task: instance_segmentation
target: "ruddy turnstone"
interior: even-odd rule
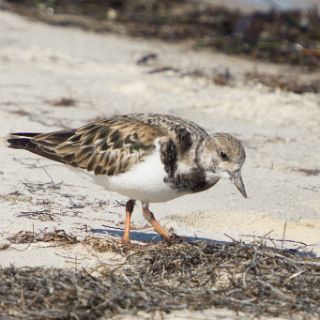
[[[24,149],[39,155],[68,165],[83,171],[90,175],[96,183],[105,186],[107,190],[114,191],[127,196],[125,228],[122,240],[126,242],[130,241],[130,229],[131,217],[136,200],[140,200],[142,204],[143,216],[165,240],[170,240],[170,234],[158,223],[153,214],[149,209],[149,202],[164,202],[181,196],[206,190],[213,186],[222,178],[229,178],[245,198],[247,196],[241,176],[241,168],[245,160],[245,151],[240,141],[232,135],[225,133],[208,134],[204,129],[192,122],[171,115],[151,114],[131,114],[115,116],[94,122],[76,129],[64,130],[45,133],[12,133],[8,139],[9,147],[19,149]]]

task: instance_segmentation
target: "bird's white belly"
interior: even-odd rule
[[[105,187],[110,191],[114,191],[126,196],[131,199],[149,202],[165,202],[186,194],[187,193],[179,192],[171,188],[169,184],[165,183],[164,179],[167,175],[164,169],[164,167],[160,159],[160,152],[157,148],[150,156],[146,157],[144,161],[135,165],[127,172],[114,176],[109,177],[103,176],[92,176],[94,182]]]

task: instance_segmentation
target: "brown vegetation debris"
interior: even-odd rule
[[[320,80],[313,80],[305,82],[305,81],[295,79],[287,77],[280,75],[275,75],[259,73],[245,73],[245,81],[248,82],[260,83],[274,90],[279,89],[283,91],[291,92],[299,94],[308,93],[320,93]]]
[[[77,101],[75,99],[71,98],[62,97],[62,98],[54,100],[50,100],[44,101],[55,107],[70,107],[75,106]]]
[[[3,250],[5,250],[9,248],[10,247],[10,243],[0,243],[0,251]]]
[[[142,247],[142,245],[134,244],[135,243],[126,244],[119,242],[121,241],[116,241],[109,239],[101,238],[99,237],[87,236],[83,241],[82,243],[89,246],[93,249],[99,252],[111,252],[118,253],[122,255],[129,253],[127,252],[132,252],[133,250],[137,250]]]
[[[156,53],[150,53],[146,54],[139,58],[136,63],[138,64],[136,65],[147,65],[150,61],[154,61],[157,60],[158,56]]]
[[[49,210],[39,210],[37,211],[22,211],[18,213],[17,212],[17,217],[22,217],[32,219],[37,219],[41,221],[54,221],[53,214],[51,214]]]
[[[41,0],[35,1],[25,0],[21,1],[13,0],[7,0],[0,3],[1,8],[37,18],[51,24],[66,26],[75,26],[99,32],[108,32],[125,33],[133,36],[157,38],[172,42],[188,40],[197,48],[204,47],[217,49],[226,53],[241,54],[257,59],[308,66],[310,70],[317,70],[320,66],[320,18],[315,10],[302,10],[259,12],[245,14],[238,11],[219,7],[203,1],[181,0],[165,0],[159,1],[141,0],[137,1],[127,0],[108,1],[104,0],[84,1],[51,1]]]
[[[149,74],[154,74],[158,73],[171,72],[177,75],[182,78],[185,77],[199,78],[204,79],[215,84],[219,86],[232,86],[235,80],[233,76],[227,68],[224,72],[212,71],[209,72],[205,70],[199,69],[183,70],[175,67],[169,66],[158,66],[146,72]]]
[[[305,174],[307,176],[316,176],[320,175],[320,169],[315,169],[299,168],[291,168],[292,171],[299,172]]]
[[[129,252],[124,263],[116,266],[104,265],[98,268],[102,276],[94,277],[84,271],[79,272],[64,269],[28,268],[4,268],[0,270],[0,314],[5,315],[14,315],[19,319],[96,319],[100,317],[107,318],[119,313],[128,313],[160,311],[168,312],[180,309],[201,310],[215,306],[243,312],[255,316],[265,315],[270,316],[291,316],[301,314],[307,319],[320,314],[320,259],[294,251],[266,247],[261,241],[247,245],[237,241],[227,244],[217,243],[197,242],[167,245],[162,243],[145,246],[137,246]]]
[[[57,243],[61,245],[79,243],[75,235],[69,234],[63,230],[56,230],[49,232],[48,233],[45,228],[45,230],[38,233],[33,232],[29,231],[24,231],[22,230],[15,234],[7,238],[11,243],[20,244],[26,243],[41,242],[53,242]]]

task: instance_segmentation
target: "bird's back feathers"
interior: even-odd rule
[[[176,161],[179,155],[189,150],[192,144],[192,139],[208,135],[205,131],[194,123],[184,120],[174,116],[150,114],[132,114],[123,116],[116,116],[103,120],[97,121],[76,129],[55,131],[47,133],[30,133],[28,132],[11,134],[7,141],[10,148],[24,149],[41,156],[76,167],[82,168],[93,172],[97,175],[114,175],[125,172],[130,169],[133,165],[141,161],[153,151],[155,147],[155,140],[164,136],[169,137],[170,143],[177,153]]]

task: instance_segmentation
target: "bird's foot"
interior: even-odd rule
[[[126,237],[122,237],[120,241],[121,244],[124,245],[130,245],[131,243],[130,238]]]
[[[171,233],[169,237],[164,239],[167,242],[165,243],[171,244],[175,244],[184,242],[184,238],[174,233]]]

